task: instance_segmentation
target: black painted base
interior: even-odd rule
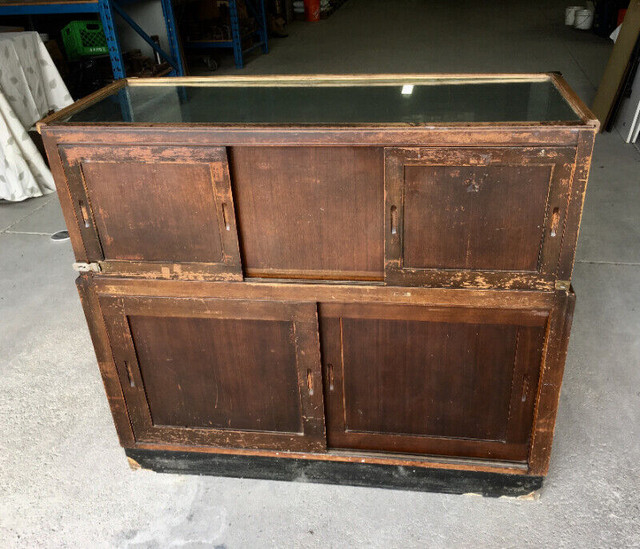
[[[509,496],[514,497],[526,495],[541,488],[544,477],[467,471],[331,461],[190,452],[179,452],[133,449],[125,449],[127,456],[136,461],[143,468],[165,473],[175,473],[258,479],[334,484],[457,494],[474,493],[489,497]]]

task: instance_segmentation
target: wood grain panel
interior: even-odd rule
[[[538,386],[534,430],[529,459],[529,469],[532,474],[546,475],[549,467],[550,458],[563,374],[568,347],[576,297],[572,290],[568,292],[556,292],[557,300],[551,315],[548,329],[546,354],[542,369],[540,382]]]
[[[325,451],[324,412],[316,304],[311,303],[214,299],[185,299],[166,296],[152,298],[103,295],[98,298],[103,311],[113,356],[136,441],[140,442],[281,450]]]
[[[580,132],[578,146],[576,152],[576,165],[571,187],[570,206],[566,218],[562,249],[559,262],[557,275],[560,280],[571,280],[575,259],[576,246],[579,234],[584,203],[595,138],[595,134],[587,130]]]
[[[81,146],[60,147],[59,152],[64,166],[67,183],[73,197],[71,206],[89,261],[100,263],[102,273],[111,276],[126,276],[152,278],[176,278],[210,280],[241,280],[242,276],[233,202],[225,148],[220,148]]]
[[[114,423],[121,445],[127,447],[132,447],[135,443],[135,438],[132,428],[122,386],[114,363],[112,359],[112,352],[108,335],[98,298],[95,285],[90,275],[84,274],[76,278],[76,286],[80,297],[102,378],[106,394],[110,407]]]
[[[490,315],[482,322],[466,322],[466,310],[453,310],[447,318],[427,310],[421,320],[414,314],[402,320],[404,306],[374,305],[377,315],[362,314],[363,305],[321,306],[321,330],[323,347],[329,447],[463,456],[492,459],[526,460],[546,326],[537,322],[500,324],[500,316],[492,320]]]
[[[394,285],[431,285],[458,287],[554,290],[564,245],[575,249],[575,237],[565,243],[565,231],[573,232],[573,227],[567,227],[567,217],[572,211],[571,188],[576,150],[565,148],[518,148],[514,147],[480,148],[385,148],[385,282]]]
[[[376,148],[329,147],[234,147],[229,155],[244,266],[248,275],[259,276],[353,279],[381,279],[383,275],[383,164],[382,149]]]
[[[342,324],[344,375],[344,397],[346,404],[346,430],[501,440],[505,438],[517,328],[510,326],[483,326],[475,324],[437,324],[425,322],[344,318]]]
[[[222,260],[222,247],[216,217],[216,207],[212,188],[210,168],[207,164],[100,162],[83,162],[82,168],[91,203],[94,207],[96,222],[105,258],[173,262],[203,262],[214,263]],[[188,182],[188,192],[180,192],[180,187]]]
[[[152,418],[154,425],[290,432],[302,432],[300,403],[291,323],[282,321],[130,316],[129,321]]]
[[[551,166],[485,166],[481,167],[459,166],[405,166],[404,228],[404,266],[412,268],[478,269],[536,271],[542,241]]]
[[[460,289],[417,287],[399,287],[377,284],[337,284],[311,284],[303,282],[283,282],[264,280],[246,281],[240,285],[233,282],[216,282],[155,280],[151,281],[138,279],[94,277],[94,283],[100,293],[122,296],[132,295],[153,297],[170,294],[176,297],[201,299],[214,297],[231,299],[288,300],[342,304],[353,302],[364,304],[393,303],[407,305],[414,305],[476,308],[483,311],[500,308],[506,317],[507,311],[532,309],[536,316],[540,309],[548,310],[556,300],[553,292],[518,291],[510,290],[497,291],[482,289]]]

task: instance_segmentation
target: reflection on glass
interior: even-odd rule
[[[401,94],[404,95],[410,95],[413,93],[414,85],[408,84],[407,85],[403,85],[401,89]]]
[[[566,102],[550,80],[461,83],[395,84],[373,85],[252,86],[188,85],[159,85],[128,86],[71,115],[67,120],[73,122],[199,123],[224,124],[335,124],[400,123],[415,125],[454,122],[527,122],[578,121],[579,117]]]

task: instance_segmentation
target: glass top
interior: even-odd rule
[[[532,80],[468,80],[416,80],[413,84],[406,81],[393,82],[341,81],[305,82],[278,84],[274,81],[226,82],[217,80],[179,83],[174,80],[140,84],[129,83],[98,101],[70,114],[63,122],[102,123],[178,123],[300,125],[393,124],[426,125],[435,123],[548,122],[576,122],[581,120],[548,77]]]

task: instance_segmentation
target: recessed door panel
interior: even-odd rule
[[[190,165],[181,163],[159,164],[96,162],[85,161],[82,165],[82,171],[87,185],[88,199],[98,212],[95,218],[97,228],[105,258],[124,260],[175,262],[195,262],[214,263],[222,261],[222,245],[216,219],[216,207],[209,166],[205,164]],[[190,181],[189,192],[176,197],[176,181]]]
[[[208,428],[303,433],[301,406],[298,384],[292,322],[271,320],[161,317],[131,315],[128,319],[153,424],[159,426],[182,426],[192,428]]]
[[[503,441],[506,435],[506,424],[516,337],[516,328],[512,326],[484,326],[476,324],[454,324],[397,320],[344,318],[342,324],[344,362],[347,366],[344,372],[344,398],[352,404],[347,408],[346,429],[352,431],[360,431],[458,437]],[[455,407],[450,404],[454,395],[458,403]]]
[[[540,249],[542,244],[548,189],[552,168],[548,166],[485,166],[481,167],[405,166],[404,249],[404,266],[413,269],[456,269],[537,271]]]
[[[271,302],[213,299],[118,297],[100,296],[114,356],[137,441],[279,449],[320,450],[325,448],[324,425],[316,305],[311,303]]]
[[[548,313],[544,311],[512,311],[434,308],[391,305],[346,305],[321,305],[321,315],[329,446],[333,447],[526,461]]]
[[[192,149],[151,147],[94,147],[65,147],[61,149],[68,181],[76,200],[77,217],[90,261],[100,262],[104,274],[151,276],[162,278],[241,279],[241,270],[233,204],[225,148]]]

